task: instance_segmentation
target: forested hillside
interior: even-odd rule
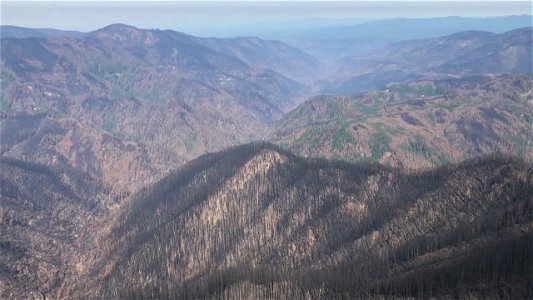
[[[72,280],[72,295],[111,298],[129,297],[158,298],[312,297],[317,298],[397,296],[402,297],[457,297],[497,295],[514,298],[531,298],[531,247],[533,226],[531,212],[533,198],[531,166],[515,159],[490,157],[422,172],[406,172],[369,163],[359,164],[303,159],[269,144],[254,143],[198,158],[158,183],[139,192],[109,225],[98,241],[93,265]]]
[[[86,146],[84,153],[69,154],[61,153],[62,159],[71,160],[73,156],[89,157],[88,164],[94,169],[108,169],[96,178],[116,187],[133,191],[142,185],[161,178],[165,173],[158,165],[172,169],[199,155],[262,137],[271,124],[291,108],[305,99],[307,86],[278,72],[292,76],[291,70],[302,70],[310,74],[320,68],[318,62],[304,52],[279,42],[252,38],[230,39],[202,39],[171,30],[148,30],[120,24],[114,24],[78,37],[54,36],[43,38],[1,38],[1,70],[0,121],[6,125],[9,118],[31,118],[45,115],[49,123],[55,123],[78,136],[85,136],[86,144],[100,144],[90,136],[105,136],[131,148],[141,149],[139,158],[117,169],[120,173],[113,173],[112,165],[122,164],[119,159],[123,152]],[[127,184],[122,180],[119,184],[107,179],[124,175],[133,178],[134,184]],[[48,164],[48,159],[34,153],[32,160]],[[23,127],[27,124],[19,121],[17,130],[30,132],[35,129]],[[73,144],[78,145],[84,138],[74,138]],[[48,146],[55,138],[47,138]],[[101,152],[110,152],[104,159]],[[73,153],[81,149],[72,147]]]
[[[319,96],[302,104],[284,117],[270,135],[272,141],[302,155],[353,161],[377,161],[394,166],[409,168],[423,168],[455,162],[492,153],[504,153],[519,156],[529,161],[533,159],[531,150],[533,113],[533,81],[531,73],[506,75],[495,77],[474,77],[434,81],[416,81],[405,84],[393,84],[378,90],[354,96]]]

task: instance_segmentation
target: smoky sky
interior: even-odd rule
[[[90,31],[115,23],[122,23],[144,28],[172,29],[202,36],[237,35],[258,32],[267,28],[271,30],[278,29],[317,26],[324,23],[331,24],[346,24],[372,20],[392,18],[423,18],[449,16],[463,16],[476,17],[531,14],[531,2],[489,1],[463,2],[459,1],[447,2],[429,1],[407,2],[381,2],[375,1],[353,2],[322,2],[318,1],[278,2],[162,2],[140,1],[130,2],[126,1],[116,2],[69,2],[65,1],[55,2],[40,1],[36,2],[19,2],[1,1],[1,25],[12,25],[36,28],[52,28],[68,30]]]

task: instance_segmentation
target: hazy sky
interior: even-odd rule
[[[38,28],[51,28],[90,31],[114,23],[123,23],[145,28],[172,29],[200,35],[207,35],[238,30],[244,26],[307,26],[311,23],[320,24],[321,20],[335,20],[339,23],[355,22],[363,20],[405,17],[467,16],[490,16],[531,14],[532,2],[490,1],[451,1],[446,2],[432,1],[420,1],[416,2],[398,1],[381,2],[375,1],[340,2],[302,1],[265,1],[261,2],[241,1],[226,2],[218,1],[163,2],[141,1],[94,1],[90,2],[72,1],[1,1],[1,24],[6,25],[13,25]]]

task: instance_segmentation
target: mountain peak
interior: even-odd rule
[[[137,30],[137,31],[142,30],[134,26],[121,23],[113,23],[115,24],[111,24],[97,30],[94,32],[103,31],[108,31],[127,30]]]
[[[97,30],[90,33],[90,35],[102,40],[107,40],[115,42],[141,42],[145,41],[151,37],[153,38],[153,34],[148,30],[140,29],[130,25],[122,24],[118,23],[116,24],[112,24]]]

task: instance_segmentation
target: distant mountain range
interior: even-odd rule
[[[277,39],[292,45],[328,62],[347,56],[371,52],[392,42],[407,40],[430,38],[447,35],[463,31],[486,31],[500,33],[523,27],[531,27],[533,20],[533,15],[515,15],[511,16],[485,17],[463,17],[455,16],[431,18],[401,18],[378,20],[371,21],[362,19],[356,20],[338,20],[316,19],[298,22],[278,22],[274,25],[258,22],[257,29],[231,28],[225,29],[247,36],[251,35],[271,39]],[[87,33],[74,31],[38,28],[28,28],[6,25],[0,25],[0,38],[54,37],[61,36],[79,38]]]
[[[316,56],[327,61],[333,62],[346,56],[361,55],[368,54],[391,43],[407,40],[431,38],[466,31],[486,31],[500,33],[523,27],[531,27],[533,22],[533,15],[521,15],[517,16],[487,17],[461,17],[455,16],[435,18],[407,18],[389,19],[366,22],[354,25],[332,26],[313,29],[301,32],[289,37],[282,37],[283,41],[287,42]]]
[[[532,27],[526,27],[498,34],[481,31],[473,31],[461,32],[437,38],[404,41],[391,44],[371,55],[347,57],[341,60],[336,74],[325,85],[322,91],[326,93],[333,93],[352,94],[383,86],[390,83],[426,79],[455,78],[476,75],[496,75],[508,73],[533,73],[532,57],[533,31]]]
[[[416,81],[405,84],[393,84],[378,90],[355,96],[320,96],[302,104],[284,117],[271,134],[271,140],[301,155],[356,161],[379,161],[390,165],[410,168],[431,167],[496,152],[512,154],[531,160],[533,112],[531,101],[533,97],[533,77],[529,74],[504,75],[496,78],[478,77],[432,81]]]

